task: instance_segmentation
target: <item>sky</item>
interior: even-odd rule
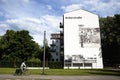
[[[21,30],[28,30],[30,35],[32,36],[34,41],[36,41],[39,45],[43,45],[43,36],[45,30],[46,32],[46,37],[50,45],[50,34],[53,33],[59,33],[60,28],[59,27],[59,23],[63,21],[62,20],[64,13],[69,12],[74,10],[83,9],[96,14],[100,16],[100,17],[113,16],[115,15],[113,14],[120,14],[120,0],[0,0],[0,36],[4,35],[6,32],[6,30],[16,30],[14,31]]]

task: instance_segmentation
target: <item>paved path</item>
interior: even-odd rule
[[[35,75],[21,76],[7,75],[0,75],[0,80],[120,80],[120,76],[56,76],[50,75],[52,76],[48,75]]]

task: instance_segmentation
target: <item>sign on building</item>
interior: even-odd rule
[[[103,68],[103,63],[102,59],[101,46],[100,29],[99,24],[99,17],[97,15],[84,10],[78,10],[74,11],[67,13],[64,14],[64,68]]]

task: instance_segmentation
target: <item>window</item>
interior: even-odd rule
[[[76,67],[81,67],[82,65],[82,63],[73,63],[73,66]]]
[[[87,67],[92,67],[92,63],[84,63],[84,66]]]
[[[58,43],[58,40],[55,41]]]
[[[54,61],[54,59],[51,60]]]
[[[58,61],[58,59],[55,60]]]
[[[56,56],[58,56],[58,52],[56,52]]]

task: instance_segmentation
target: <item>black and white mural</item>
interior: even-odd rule
[[[98,28],[80,28],[79,26],[79,31],[78,35],[79,37],[79,41],[80,47],[84,48],[87,47],[99,47],[100,41],[100,29]]]

